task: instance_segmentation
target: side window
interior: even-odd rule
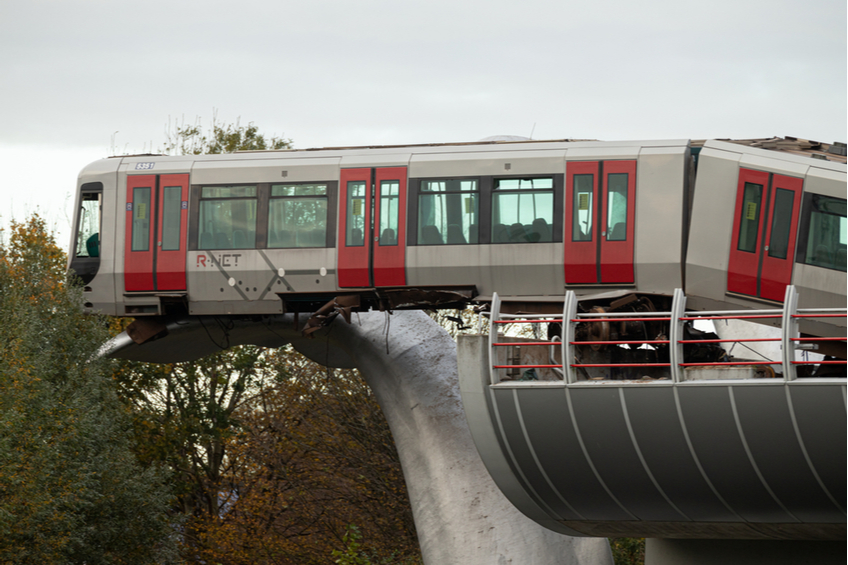
[[[628,178],[628,173],[611,173],[608,175],[607,204],[607,226],[606,241],[625,241],[627,236]]]
[[[226,186],[205,186],[201,188],[199,211],[199,232],[198,249],[242,249],[255,248],[257,203],[257,187],[253,185],[228,185]]]
[[[418,198],[418,229],[417,240],[419,245],[452,245],[477,244],[479,237],[479,185],[477,179],[444,179],[442,180],[421,180]]]
[[[593,193],[594,175],[590,174],[574,174],[574,202],[571,203],[572,207],[572,241],[592,241],[593,237],[593,222],[594,212]]]
[[[162,242],[161,249],[165,251],[172,251],[180,249],[181,205],[182,186],[167,186],[163,188],[162,233]]]
[[[532,243],[553,241],[554,203],[553,177],[494,180],[492,201],[492,243]]]
[[[846,200],[815,194],[805,193],[801,231],[801,237],[807,240],[801,242],[802,251],[799,255],[799,262],[811,265],[842,271],[846,271],[846,245],[848,225],[846,221]]]
[[[325,247],[327,238],[328,189],[326,184],[280,184],[271,186],[268,220],[268,248],[302,248]]]
[[[135,187],[133,191],[132,220],[132,240],[131,251],[149,251],[149,247],[152,211],[151,206],[151,187]]]
[[[363,247],[365,244],[364,238],[367,236],[365,223],[366,207],[366,182],[358,180],[356,181],[348,181],[347,190],[347,210],[345,244],[348,247]]]
[[[795,195],[793,191],[779,188],[776,188],[775,201],[770,234],[768,245],[768,256],[780,259],[787,259],[788,251],[793,214],[793,207]]]
[[[740,228],[738,244],[738,250],[753,253],[757,253],[757,242],[759,230],[759,222],[762,200],[763,186],[755,183],[745,183],[743,199],[743,204],[741,212]]]
[[[383,180],[380,184],[380,195],[379,244],[382,246],[396,246],[398,243],[399,215],[399,192],[400,182],[396,180]]]
[[[78,229],[75,248],[75,256],[82,258],[92,258],[99,257],[100,253],[100,240],[101,192],[83,192],[78,212],[79,216],[77,222]]]

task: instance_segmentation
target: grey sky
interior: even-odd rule
[[[263,132],[292,138],[296,147],[466,141],[502,134],[552,138],[634,139],[793,136],[829,141],[846,141],[846,2],[842,0],[795,1],[769,0],[539,2],[381,1],[276,2],[247,0],[229,1],[0,0],[0,163],[11,182],[0,187],[0,222],[40,209],[61,232],[77,172],[90,160],[116,153],[156,150],[161,146],[168,118],[208,124],[215,107],[220,122],[255,122]]]

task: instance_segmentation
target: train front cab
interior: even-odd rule
[[[782,303],[786,286],[792,283],[799,291],[801,308],[845,308],[846,299],[846,168],[844,164],[717,141],[708,141],[700,153],[692,215],[686,269],[686,289],[689,308],[707,310],[732,309],[739,306],[762,309]],[[804,320],[801,332],[825,336],[845,335],[844,317],[825,321]]]
[[[115,287],[116,236],[115,229],[115,218],[117,175],[120,159],[103,159],[90,164],[81,171],[78,179],[74,222],[68,257],[68,268],[78,277],[84,288],[84,306],[87,311],[98,311],[110,315],[120,315],[117,309],[117,299]]]

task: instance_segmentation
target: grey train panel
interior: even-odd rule
[[[720,495],[743,520],[751,522],[792,522],[797,521],[785,512],[767,491],[749,461],[736,424],[727,386],[688,386],[678,388],[681,409],[687,430],[695,452],[705,473]]]
[[[407,250],[407,271],[408,284],[428,286],[449,285],[475,285],[479,294],[489,296],[496,291],[500,293],[504,291],[510,295],[561,295],[564,284],[564,275],[562,257],[564,248],[560,242],[531,245],[524,244],[411,246]]]
[[[636,215],[634,257],[636,284],[640,291],[665,293],[670,286],[683,287],[683,271],[681,267],[681,253],[684,248],[685,220],[686,215],[684,190],[689,170],[689,147],[669,147],[657,148],[645,147],[640,151],[637,163]],[[652,221],[657,218],[676,219],[671,221]]]
[[[681,424],[673,387],[643,386],[623,389],[633,432],[647,466],[666,495],[688,519],[705,522],[733,521],[738,519],[715,494],[699,469],[689,449]]]
[[[646,472],[634,448],[622,410],[619,389],[615,387],[593,387],[579,388],[575,387],[568,390],[572,397],[572,405],[585,448],[601,478],[617,499],[631,515],[633,519],[653,521],[675,521],[685,518],[672,507],[657,489]]]
[[[565,147],[558,150],[533,150],[511,151],[505,147],[501,151],[478,152],[458,152],[454,154],[414,154],[409,162],[409,178],[430,178],[458,176],[466,177],[470,176],[538,174],[563,174],[564,166]]]
[[[574,510],[585,520],[626,520],[630,518],[604,489],[584,457],[574,428],[563,388],[545,389],[528,389],[517,390],[525,426],[533,448],[539,461],[555,488]]]

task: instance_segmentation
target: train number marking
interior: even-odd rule
[[[138,162],[140,163],[136,163],[135,170],[150,170],[154,168],[155,166],[155,162]]]

